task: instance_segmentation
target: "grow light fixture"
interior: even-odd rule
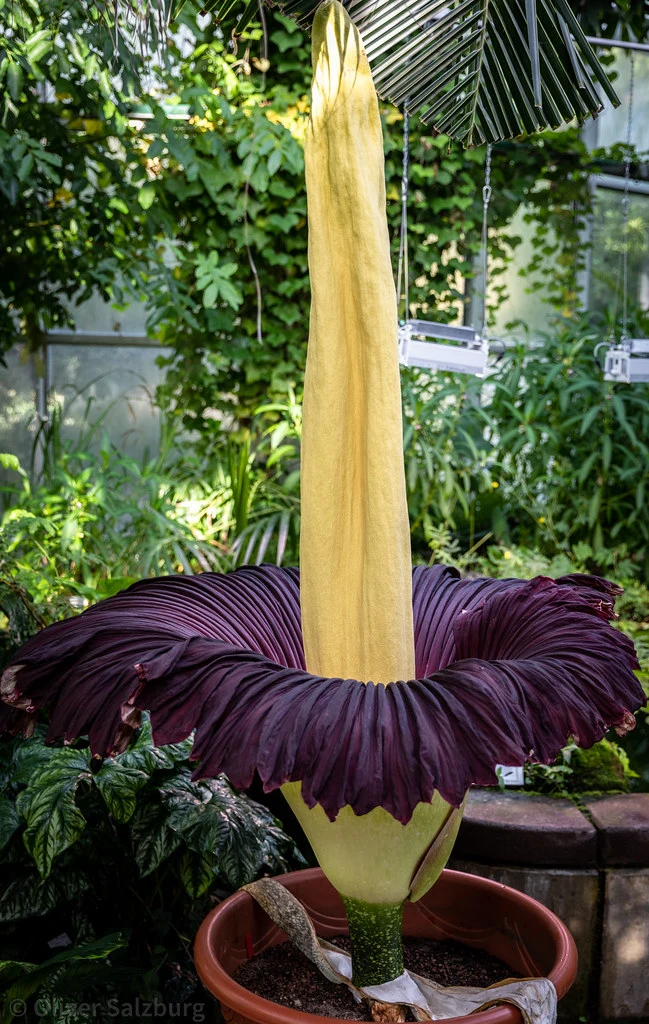
[[[629,270],[628,266],[630,217],[630,183],[631,167],[634,87],[635,77],[634,54],[631,50],[629,69],[629,98],[627,124],[624,191],[622,203],[624,244],[620,253],[617,280],[615,291],[615,306],[616,320],[620,287],[622,291],[622,329],[619,341],[615,341],[615,323],[607,343],[601,343],[595,347],[595,357],[600,347],[607,344],[603,376],[605,381],[628,384],[649,382],[649,358],[637,358],[649,355],[649,338],[630,338],[626,335],[629,328],[628,299],[629,295]]]
[[[399,326],[399,358],[401,363],[406,366],[471,374],[480,377],[484,376],[488,355],[488,340],[483,338],[471,327],[454,327],[450,325],[420,320],[407,320]]]
[[[649,382],[649,358],[638,358],[638,356],[649,355],[649,339],[643,338],[636,339],[624,339],[616,346],[609,348],[605,355],[604,380],[619,383],[644,383]]]
[[[481,330],[468,326],[456,327],[437,322],[409,318],[408,227],[407,209],[409,180],[409,130],[410,120],[406,101],[404,108],[403,163],[401,198],[401,222],[399,256],[397,278],[397,299],[401,303],[402,285],[404,281],[404,318],[399,327],[399,359],[402,365],[475,375],[480,378],[484,376],[488,360],[487,297],[488,273],[488,210],[492,193],[491,180],[491,145],[487,146],[484,183],[482,191],[483,209],[481,244],[481,262],[485,296]]]

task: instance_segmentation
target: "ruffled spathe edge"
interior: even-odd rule
[[[598,741],[611,726],[623,729],[646,698],[632,670],[638,666],[631,641],[609,624],[616,587],[591,576],[526,581],[462,580],[442,567],[415,570],[413,592],[418,680],[380,685],[311,675],[304,670],[299,631],[299,592],[296,572],[262,567],[231,574],[146,581],[70,621],[55,624],[28,643],[3,678],[10,707],[0,717],[6,727],[22,728],[39,707],[51,706],[49,740],[88,734],[93,752],[103,757],[125,748],[144,710],[150,711],[155,743],[174,743],[195,732],[192,759],[198,761],[195,777],[212,777],[224,771],[237,788],[247,789],[257,771],[267,791],[298,780],[307,805],[321,804],[330,819],[346,804],[360,815],[379,805],[405,824],[417,803],[430,801],[435,790],[457,807],[471,784],[495,784],[495,764],[553,760],[572,735],[584,747]]]

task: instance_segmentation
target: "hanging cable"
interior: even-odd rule
[[[622,246],[618,257],[612,314],[608,342],[609,348],[614,348],[617,343],[617,329],[620,292],[622,292],[622,326],[620,338],[620,343],[624,343],[628,335],[628,252],[630,209],[630,184],[634,86],[635,69],[634,60],[634,51],[629,52],[629,100],[627,114],[626,145],[624,164],[624,180],[623,197],[621,205],[623,216]]]
[[[401,189],[401,215],[400,238],[397,277],[397,301],[400,308],[402,293],[404,298],[404,321],[409,319],[409,274],[408,251],[408,205],[410,156],[409,158],[410,117],[406,101],[404,105],[403,150]],[[491,177],[492,155],[492,145],[488,144],[486,152],[484,185],[482,189],[483,211],[481,239],[481,268],[483,280],[484,296],[481,335],[485,339],[488,335],[488,319],[487,296],[489,275],[488,246],[488,215],[490,202],[492,195]]]
[[[484,186],[482,190],[483,206],[483,213],[481,243],[482,270],[484,298],[481,331],[481,337],[485,340],[488,336],[488,217],[489,206],[492,194],[491,177],[492,144],[488,144],[486,153]]]
[[[649,337],[630,338],[629,295],[630,210],[631,175],[633,150],[632,145],[633,111],[635,80],[634,53],[629,54],[629,95],[627,117],[626,148],[624,162],[624,185],[622,205],[623,215],[623,241],[620,249],[611,328],[607,342],[603,342],[595,348],[595,356],[602,345],[607,347],[603,372],[604,380],[614,383],[628,384],[649,382],[649,358],[641,358],[649,355]],[[618,311],[620,299],[620,287],[622,287],[622,313],[618,343],[617,339]]]
[[[401,302],[402,290],[402,279],[404,283],[405,302],[404,317],[406,321],[409,316],[409,278],[408,255],[408,234],[407,211],[409,184],[409,149],[410,117],[406,100],[404,104],[403,115],[404,120],[403,137],[403,159],[401,189],[401,217],[400,240],[397,281],[397,302],[399,307]]]
[[[407,99],[404,105],[403,144],[403,163],[401,185],[401,219],[399,253],[397,275],[397,305],[400,312],[402,293],[404,297],[404,313],[398,330],[399,360],[402,365],[430,369],[440,369],[452,372],[467,373],[482,377],[486,370],[488,355],[487,324],[488,254],[488,211],[492,193],[491,180],[491,144],[486,149],[485,176],[482,192],[483,205],[481,259],[485,295],[481,333],[471,326],[456,326],[448,323],[411,318],[409,301],[408,218],[410,120]]]
[[[623,206],[624,215],[623,272],[623,284],[622,342],[626,340],[629,334],[628,305],[628,265],[630,218],[630,186],[631,164],[632,128],[635,68],[635,53],[631,51],[629,57],[629,72],[630,76],[629,93],[625,163],[625,176]]]

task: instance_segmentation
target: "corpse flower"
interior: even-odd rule
[[[145,710],[150,713],[155,743],[174,743],[192,734],[196,778],[226,773],[235,787],[247,788],[257,773],[267,791],[281,787],[302,825],[326,874],[343,897],[350,924],[354,980],[358,986],[379,985],[402,974],[401,915],[405,899],[418,899],[437,878],[449,854],[470,784],[494,784],[497,763],[550,762],[571,735],[588,747],[611,726],[626,730],[645,697],[633,671],[637,664],[632,643],[610,625],[616,586],[588,575],[526,581],[462,580],[452,568],[411,568],[403,463],[396,307],[386,220],[382,136],[376,95],[358,34],[338,0],[326,0],[316,15],[313,33],[314,79],[306,155],[312,311],[304,400],[301,571],[267,566],[242,568],[232,573],[144,580],[73,619],[52,625],[21,648],[2,678],[4,728],[28,730],[39,708],[50,707],[48,739],[70,741],[87,733],[94,754],[104,757],[125,749]]]

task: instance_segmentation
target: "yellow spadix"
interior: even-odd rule
[[[332,0],[319,7],[313,27],[314,73],[311,116],[306,139],[306,164],[312,304],[305,386],[302,449],[301,607],[307,669],[315,674],[384,683],[415,677],[412,608],[410,538],[405,488],[397,337],[398,319],[387,226],[382,131],[375,88],[358,33],[341,4]]]
[[[314,18],[312,109],[306,140],[306,166],[312,306],[305,386],[302,449],[301,604],[307,670],[315,674],[384,683],[415,678],[410,541],[403,459],[401,400],[397,342],[398,318],[387,225],[382,132],[377,97],[359,34],[338,0],[325,0]],[[345,806],[332,824],[320,806],[308,809],[301,798],[299,782],[282,787],[330,880],[345,896],[371,903],[398,904],[406,898],[415,869],[449,816],[450,806],[436,794],[432,804],[418,804],[410,824],[403,826],[380,807],[361,817]],[[443,861],[429,873],[431,885]]]

